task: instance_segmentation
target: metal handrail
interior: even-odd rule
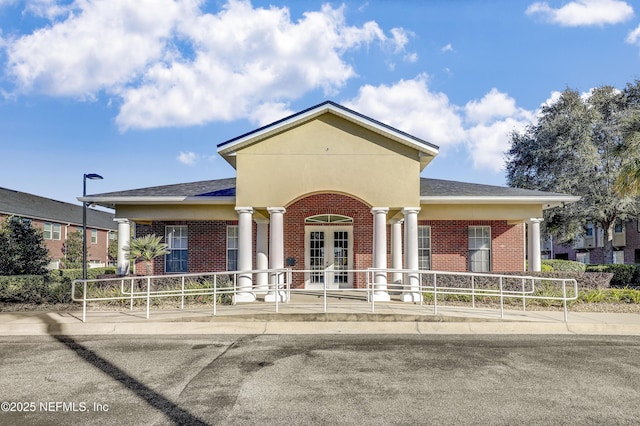
[[[500,317],[504,319],[504,298],[520,298],[526,311],[526,301],[530,299],[562,301],[564,310],[564,321],[568,321],[567,301],[578,299],[578,291],[576,279],[569,279],[499,274],[400,269],[381,269],[377,268],[340,270],[293,270],[289,268],[278,269],[167,275],[143,276],[133,276],[87,280],[76,280],[72,282],[72,299],[83,304],[82,322],[86,322],[86,310],[88,302],[116,300],[130,300],[130,310],[133,310],[134,300],[141,299],[146,300],[146,319],[150,316],[151,298],[180,297],[183,310],[185,297],[192,296],[213,295],[213,315],[217,314],[217,296],[222,295],[232,295],[235,304],[235,296],[248,290],[237,285],[237,276],[243,275],[267,273],[271,281],[268,285],[268,291],[276,294],[274,306],[277,314],[282,298],[285,304],[290,302],[292,293],[316,293],[321,291],[323,296],[323,313],[328,311],[328,292],[344,291],[365,293],[367,302],[371,304],[371,312],[375,312],[376,292],[382,289],[388,293],[390,286],[404,293],[419,293],[420,305],[423,304],[425,294],[433,294],[433,315],[438,313],[438,297],[442,295],[471,295],[473,309],[477,297],[498,297],[500,301]],[[328,285],[330,276],[335,273],[366,274],[365,288],[339,288],[339,285]],[[96,283],[119,283],[120,295],[105,297],[88,297],[87,284]],[[292,287],[294,274],[304,274],[304,278],[317,273],[323,274],[323,283],[313,289]],[[536,295],[536,284],[543,281],[562,285],[562,296],[548,296]],[[388,276],[393,273],[417,279],[417,285],[398,283],[375,283],[375,276]],[[438,284],[438,276],[469,277],[469,287],[455,287]],[[186,282],[193,278],[213,280],[211,287],[197,288],[186,288]],[[497,280],[497,288],[483,288],[478,286],[478,279]],[[178,288],[160,288],[157,283],[167,280],[175,280],[180,284]],[[509,282],[520,281],[520,290],[505,289],[505,279]],[[228,280],[224,288],[218,287],[222,275]],[[82,285],[82,297],[76,297],[78,285]],[[567,296],[567,284],[571,287],[571,297]]]

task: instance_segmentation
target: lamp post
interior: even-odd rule
[[[87,202],[83,201],[83,263],[83,280],[87,280]],[[91,173],[89,174],[84,174],[83,179],[83,198],[86,197],[86,179],[96,180],[100,180],[104,178],[97,174]]]

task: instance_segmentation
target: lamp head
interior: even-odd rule
[[[104,178],[100,175],[93,173],[89,173],[91,174],[86,174],[83,176],[87,179],[96,180],[100,180]]]

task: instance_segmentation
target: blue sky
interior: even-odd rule
[[[505,185],[503,157],[511,130],[521,130],[536,119],[538,109],[567,87],[584,92],[606,84],[620,88],[640,77],[640,3],[615,0],[534,1],[462,0],[351,1],[339,2],[306,1],[88,0],[0,0],[0,186],[73,203],[82,192],[82,173],[99,173],[105,180],[88,182],[88,194],[235,176],[234,171],[217,153],[216,144],[328,99],[441,146],[440,155],[422,173],[427,177],[500,185]]]

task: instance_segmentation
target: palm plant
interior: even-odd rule
[[[129,245],[123,248],[127,254],[127,258],[129,259],[133,258],[134,260],[143,259],[146,267],[146,275],[151,275],[152,271],[152,261],[157,257],[169,254],[168,245],[162,242],[162,237],[154,234],[149,234],[142,237],[132,239]]]

